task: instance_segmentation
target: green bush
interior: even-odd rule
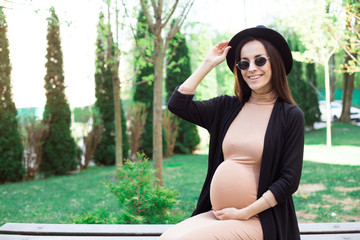
[[[7,25],[2,8],[0,8],[0,183],[11,181],[18,181],[22,180],[25,172],[24,167],[22,162],[23,158],[23,147],[20,134],[18,128],[18,123],[16,118],[17,112],[15,105],[12,99],[11,82],[10,74],[11,72],[11,66],[9,56],[8,40],[6,35],[7,31]]]
[[[118,179],[116,183],[103,182],[104,184],[116,198],[120,207],[119,212],[113,213],[109,213],[104,210],[98,209],[81,216],[71,216],[74,223],[100,223],[123,224],[166,224],[175,223],[184,218],[180,210],[175,209],[175,206],[179,204],[178,196],[178,192],[174,190],[165,188],[154,184],[155,180],[155,171],[144,154],[138,154],[139,161],[133,162],[128,160],[118,171]]]

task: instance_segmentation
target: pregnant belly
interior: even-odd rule
[[[210,188],[210,199],[214,210],[218,210],[229,207],[242,208],[246,207],[252,203],[257,200],[258,177],[258,172],[253,165],[248,164],[233,160],[227,160],[220,164],[215,173],[212,180]]]

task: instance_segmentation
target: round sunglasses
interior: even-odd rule
[[[256,66],[260,67],[265,65],[267,61],[270,57],[259,57],[257,58],[253,61],[242,60],[237,63],[236,66],[241,70],[246,70],[250,67],[250,63],[255,63]]]

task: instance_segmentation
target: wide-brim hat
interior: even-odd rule
[[[233,36],[228,45],[232,47],[229,51],[226,58],[229,67],[232,72],[234,70],[235,58],[236,53],[235,52],[238,44],[246,37],[250,37],[259,38],[265,40],[269,42],[277,49],[281,56],[283,60],[285,68],[286,74],[289,74],[292,68],[293,60],[290,48],[288,44],[282,35],[276,31],[272,29],[266,27],[262,25],[260,25],[253,28],[249,28],[241,31],[234,36]]]

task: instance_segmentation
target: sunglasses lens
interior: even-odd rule
[[[260,58],[255,59],[255,64],[260,67],[265,65],[267,60],[267,59],[263,57],[258,57]]]
[[[263,57],[259,57],[255,59],[254,62],[256,66],[261,67],[265,65],[267,61],[267,60],[269,57],[267,58]],[[245,60],[238,62],[237,67],[241,70],[247,70],[249,68],[250,64],[250,62]]]
[[[250,65],[248,61],[241,61],[238,63],[238,67],[242,70],[246,70],[249,66]]]

